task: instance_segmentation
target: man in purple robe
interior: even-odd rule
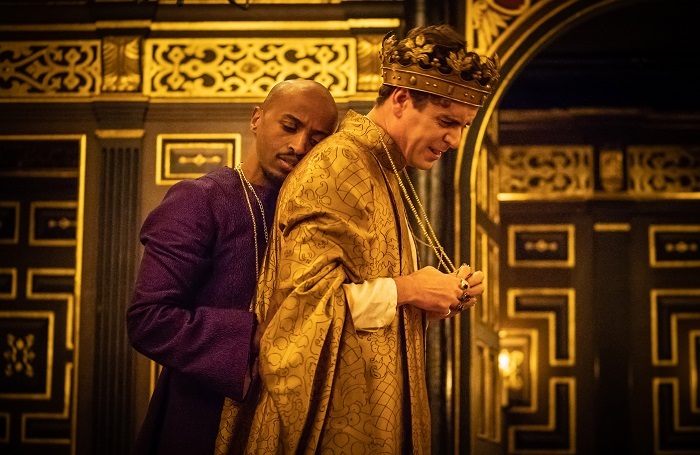
[[[338,117],[337,107],[329,91],[320,84],[307,80],[284,81],[273,87],[262,105],[255,108],[249,125],[255,137],[254,149],[236,169],[224,167],[198,179],[179,182],[170,189],[161,204],[150,213],[143,225],[140,238],[145,248],[127,320],[130,343],[137,351],[163,366],[134,450],[137,454],[213,454],[225,397],[240,401],[246,396],[251,377],[251,365],[258,351],[254,341],[256,318],[250,310],[261,260],[267,243],[267,232],[272,223],[279,189],[285,177],[312,147],[335,130]]]

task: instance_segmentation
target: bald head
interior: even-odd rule
[[[280,82],[273,86],[269,92],[261,107],[264,109],[269,105],[278,101],[279,99],[297,95],[317,97],[322,100],[324,100],[324,104],[335,106],[335,102],[329,90],[321,84],[313,80],[301,79],[293,79]]]
[[[278,83],[269,92],[263,103],[255,108],[251,123],[251,129],[256,137],[255,145],[258,162],[265,179],[278,187],[286,176],[304,155],[320,141],[334,132],[338,122],[338,110],[330,91],[321,84],[311,80],[297,79]]]

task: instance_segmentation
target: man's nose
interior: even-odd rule
[[[310,147],[309,141],[306,134],[301,133],[294,136],[290,142],[290,146],[293,152],[298,155],[305,155],[309,151]]]
[[[450,148],[457,149],[460,145],[462,129],[461,128],[456,130],[449,130],[445,135],[444,140]]]

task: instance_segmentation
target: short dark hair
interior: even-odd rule
[[[440,96],[412,89],[408,89],[413,105],[420,112],[427,103],[429,101],[434,104],[445,106],[450,104],[451,100]],[[375,106],[382,106],[395,90],[400,88],[386,84],[383,84],[379,89],[377,98],[375,100]]]

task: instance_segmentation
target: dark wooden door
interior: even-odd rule
[[[508,453],[683,454],[700,452],[700,419],[697,383],[700,345],[700,205],[697,200],[635,201],[619,199],[575,202],[515,202],[502,205],[503,234],[508,238],[503,267],[504,317],[501,344],[510,354],[513,368],[505,380],[509,401],[506,408],[506,449]]]

